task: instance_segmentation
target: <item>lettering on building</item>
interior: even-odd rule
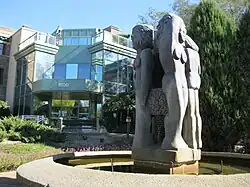
[[[58,87],[63,88],[68,88],[69,87],[69,83],[58,83]]]

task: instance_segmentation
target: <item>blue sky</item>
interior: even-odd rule
[[[54,31],[59,24],[64,28],[81,28],[92,27],[105,28],[106,26],[113,25],[120,27],[125,32],[130,32],[132,27],[138,22],[138,15],[146,13],[149,7],[155,8],[157,10],[170,10],[169,7],[173,0],[39,0],[4,0],[1,2],[0,15],[0,25],[3,26],[15,29],[19,28],[25,24],[36,30],[50,33]]]

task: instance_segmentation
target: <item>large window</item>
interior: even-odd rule
[[[86,64],[88,63],[84,64],[79,64],[78,67],[78,78],[81,79],[90,79],[90,64]]]
[[[57,79],[65,79],[66,77],[66,64],[55,64],[54,78]]]
[[[102,81],[103,79],[103,66],[101,65],[92,65],[91,72],[91,80]]]
[[[71,38],[64,38],[64,45],[71,45]]]
[[[99,51],[97,52],[92,54],[92,64],[98,64],[103,65],[103,51]]]
[[[71,45],[79,45],[79,39],[77,38],[72,38],[71,43]]]
[[[88,45],[88,38],[79,38],[79,45]]]
[[[79,64],[67,64],[66,67],[66,79],[77,79],[78,65]]]
[[[103,77],[105,85],[105,92],[110,94],[114,94],[122,92],[130,91],[133,87],[133,75],[132,58],[119,54],[109,51],[104,51],[104,64]]]
[[[0,55],[4,54],[3,53],[3,45],[4,44],[0,43]]]

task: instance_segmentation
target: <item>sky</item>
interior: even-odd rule
[[[14,29],[18,29],[23,25],[27,25],[33,29],[51,34],[60,24],[63,29],[82,28],[104,28],[110,25],[116,26],[122,29],[126,33],[130,33],[132,28],[139,21],[138,15],[144,15],[150,7],[160,11],[165,10],[170,10],[170,5],[173,0],[0,0],[0,26],[2,26]]]

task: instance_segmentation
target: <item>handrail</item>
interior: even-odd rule
[[[41,41],[45,43],[50,43],[48,44],[56,45],[56,37],[49,34],[47,34],[39,32],[36,32],[33,34],[18,45],[19,49],[19,51],[23,49],[29,45],[37,41]]]

